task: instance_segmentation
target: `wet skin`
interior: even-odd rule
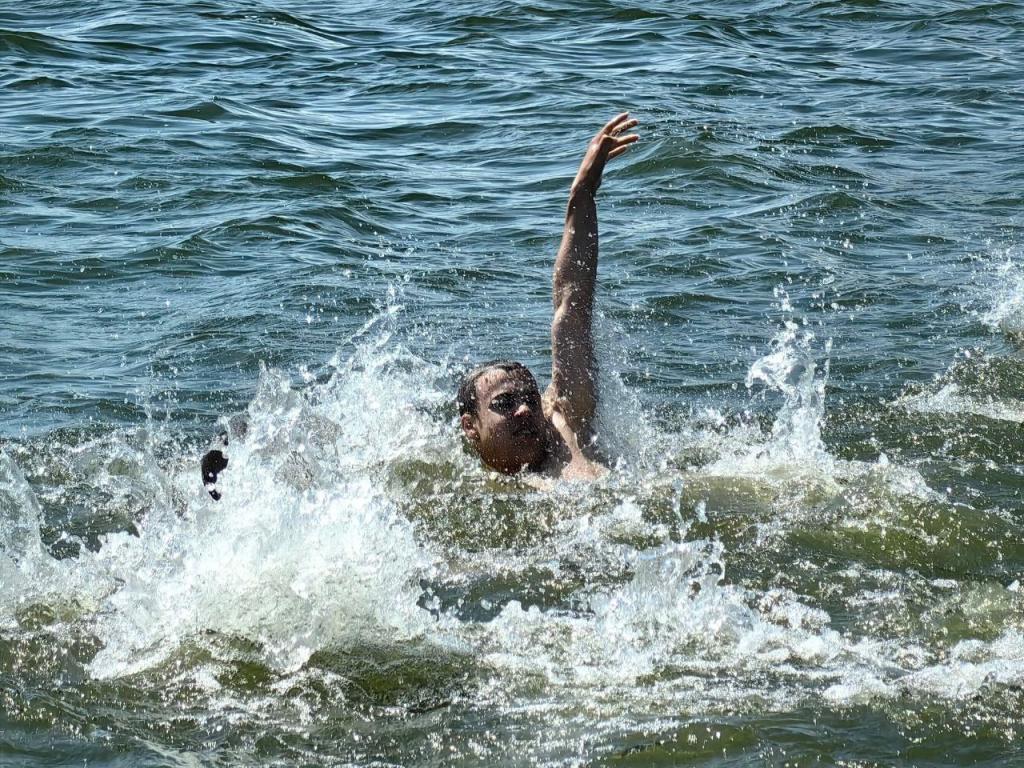
[[[533,377],[522,372],[511,373],[501,369],[494,369],[483,374],[477,381],[477,412],[475,417],[468,414],[462,417],[464,434],[476,448],[484,462],[498,471],[511,474],[526,469],[541,471],[547,461],[551,440],[549,423],[544,414],[541,395]]]
[[[592,452],[594,418],[597,402],[592,331],[593,301],[598,259],[598,237],[596,197],[607,161],[626,152],[639,136],[627,133],[639,123],[625,112],[614,117],[592,137],[570,189],[562,239],[553,269],[552,382],[542,397],[534,377],[526,371],[510,372],[498,368],[486,372],[477,379],[477,411],[461,416],[462,432],[487,466],[508,475],[526,470],[564,479],[589,480],[606,472]],[[213,449],[204,456],[201,465],[203,483],[214,500],[221,498],[215,483],[229,461],[221,449]]]
[[[532,375],[524,372],[510,372],[497,368],[483,374],[477,381],[477,414],[461,416],[463,431],[486,465],[502,473],[513,474],[526,470],[564,479],[587,480],[601,476],[606,471],[585,448],[580,446],[575,433],[561,413],[551,388],[542,396]]]
[[[607,161],[626,152],[639,136],[627,133],[639,123],[625,112],[614,117],[593,136],[570,188],[562,239],[553,269],[552,370],[551,384],[542,398],[532,375],[523,371],[511,372],[498,368],[486,372],[477,379],[477,412],[461,416],[462,431],[487,466],[510,475],[528,469],[567,479],[592,479],[604,473],[591,450],[598,394],[595,384],[595,359],[592,332],[593,304],[598,262],[598,227],[596,197]]]

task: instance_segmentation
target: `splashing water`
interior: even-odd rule
[[[1024,275],[1018,263],[1016,249],[1011,248],[1005,251],[995,265],[987,272],[982,286],[983,294],[981,301],[988,307],[980,313],[980,321],[990,328],[1018,340],[1024,337]]]
[[[264,367],[246,412],[222,419],[230,440],[220,503],[210,500],[200,483],[194,454],[158,462],[141,449],[124,480],[145,489],[148,505],[132,529],[105,533],[98,545],[57,561],[39,541],[44,512],[14,460],[0,453],[2,627],[18,633],[27,607],[57,604],[48,628],[58,639],[73,628],[94,643],[81,660],[93,681],[119,681],[177,668],[208,697],[207,707],[236,707],[238,694],[220,693],[223,665],[260,664],[274,678],[274,691],[305,690],[319,669],[339,685],[381,655],[415,670],[431,658],[429,701],[450,696],[451,685],[478,710],[508,714],[540,708],[558,729],[571,729],[582,695],[625,718],[731,710],[755,700],[772,710],[786,710],[813,696],[836,707],[932,692],[947,675],[964,678],[956,691],[1015,684],[1020,669],[1013,626],[997,641],[957,646],[951,658],[928,646],[928,638],[878,637],[834,622],[835,606],[808,584],[798,588],[798,565],[767,581],[756,571],[765,556],[771,568],[792,549],[811,545],[824,563],[876,525],[912,542],[923,536],[914,519],[924,504],[944,505],[912,467],[836,460],[822,440],[828,360],[817,366],[814,337],[789,323],[771,340],[769,352],[751,364],[746,386],[782,397],[767,434],[748,423],[704,433],[699,420],[679,435],[664,433],[626,411],[639,407],[608,364],[603,391],[622,391],[600,415],[604,428],[633,425],[615,445],[623,459],[607,479],[591,488],[566,483],[545,494],[484,471],[461,447],[449,412],[451,371],[414,355],[403,340],[394,299],[315,375],[302,371],[298,385],[282,372]],[[714,441],[717,459],[683,471],[663,459],[664,452],[695,439]],[[835,583],[846,609],[871,602],[857,576],[842,577],[805,557],[803,568]],[[78,448],[129,457],[123,438]],[[763,506],[737,502],[739,487]],[[282,697],[278,716],[286,722],[289,698]],[[254,701],[246,716],[258,720]]]
[[[821,438],[821,422],[825,412],[825,387],[828,375],[828,362],[827,357],[822,376],[818,378],[811,350],[814,339],[813,334],[800,332],[795,323],[787,322],[784,329],[771,342],[772,352],[756,361],[747,373],[746,384],[749,389],[759,382],[784,395],[786,401],[776,415],[772,430],[768,452],[783,461],[803,461],[820,462],[827,459],[828,455]],[[824,349],[826,356],[831,351],[831,342],[827,342]]]
[[[197,488],[195,461],[174,464],[165,494],[154,493],[136,532],[107,533],[96,553],[83,547],[78,557],[55,561],[39,543],[40,507],[13,460],[0,454],[3,519],[3,596],[20,604],[59,599],[83,602],[100,649],[89,665],[95,678],[129,675],[164,662],[180,646],[210,633],[247,638],[264,649],[264,662],[279,670],[296,670],[318,649],[356,644],[384,636],[398,643],[420,637],[436,620],[417,606],[420,580],[432,573],[432,556],[416,542],[412,524],[402,516],[384,487],[387,466],[452,454],[451,440],[429,412],[440,395],[424,387],[424,364],[398,345],[391,345],[387,329],[343,363],[332,362],[333,373],[322,383],[295,390],[284,374],[264,368],[255,395],[242,420],[245,435],[231,440],[229,469],[224,475],[224,499],[216,504]],[[16,620],[16,605],[3,605],[4,621]]]
[[[829,368],[827,356],[822,376],[818,376],[814,355],[814,335],[800,329],[794,322],[786,322],[783,328],[770,342],[770,352],[752,363],[746,377],[746,386],[753,391],[759,385],[764,386],[764,393],[782,395],[782,403],[775,415],[767,440],[748,430],[741,430],[739,444],[732,446],[707,470],[714,473],[753,476],[764,474],[781,478],[794,474],[815,474],[830,478],[837,470],[834,460],[822,441],[821,428],[825,413],[825,389]],[[825,355],[829,353],[831,345],[827,342],[824,346]]]

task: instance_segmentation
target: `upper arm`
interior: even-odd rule
[[[575,433],[585,430],[593,420],[597,402],[592,325],[598,251],[598,237],[596,207],[592,190],[574,188],[570,196],[562,242],[556,260],[553,278],[552,363],[552,392],[554,402]]]
[[[574,299],[573,291],[569,291],[567,296],[555,306],[552,327],[552,340],[553,360],[551,394],[553,398],[553,404],[563,415],[572,430],[578,433],[591,427],[597,404],[596,377],[592,332],[592,300]]]

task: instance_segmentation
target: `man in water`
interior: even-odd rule
[[[640,137],[626,133],[639,123],[625,112],[612,119],[592,139],[570,189],[564,232],[553,271],[552,381],[542,397],[533,374],[521,363],[504,360],[488,362],[465,375],[458,393],[461,429],[487,466],[508,475],[528,470],[566,479],[594,479],[605,471],[593,453],[593,425],[597,402],[592,327],[593,305],[598,256],[598,230],[595,198],[607,160],[623,153]],[[227,431],[218,436],[219,446],[204,454],[201,464],[203,482],[212,499],[220,500],[217,478],[229,463],[224,451],[228,441]],[[238,434],[245,434],[243,423]]]
[[[623,153],[640,137],[626,133],[639,123],[624,112],[607,123],[591,141],[570,190],[564,232],[553,270],[552,381],[542,397],[533,374],[521,363],[505,360],[491,361],[472,370],[463,378],[457,397],[462,433],[488,467],[508,475],[528,470],[566,479],[589,480],[604,472],[594,453],[594,420],[598,397],[592,333],[593,304],[598,258],[598,230],[595,198],[607,160]]]

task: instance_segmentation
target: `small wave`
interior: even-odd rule
[[[980,320],[988,327],[1002,333],[1012,340],[1024,342],[1024,272],[1015,260],[1016,249],[1009,249],[993,268],[983,273],[978,288],[983,292],[977,303],[981,305]]]
[[[1001,27],[1008,23],[1013,24],[1019,24],[1019,8],[1015,3],[1003,2],[981,3],[968,8],[948,11],[937,15],[936,20],[944,22],[951,22],[955,24],[966,23],[990,22],[994,25]]]
[[[249,178],[250,182],[258,185],[277,186],[285,188],[309,191],[319,191],[336,193],[342,190],[348,191],[352,189],[352,184],[341,178],[336,178],[330,174],[319,172],[304,172],[300,173],[269,175]]]
[[[239,119],[238,115],[222,103],[217,101],[203,101],[184,108],[162,111],[158,113],[170,117],[178,117],[213,122],[219,122],[228,119]]]
[[[784,133],[779,141],[790,144],[806,144],[836,146],[854,146],[866,149],[874,149],[879,150],[894,146],[898,143],[892,139],[874,135],[843,125],[834,124],[818,126],[806,126]]]
[[[59,38],[35,32],[8,30],[0,30],[0,50],[29,54],[33,56],[48,56],[58,58],[69,58],[76,55],[70,44]]]
[[[37,76],[11,81],[4,86],[16,90],[39,89],[49,88],[56,89],[75,88],[76,84],[65,79],[47,76]]]
[[[1003,400],[993,396],[973,396],[963,392],[961,386],[955,383],[948,383],[935,392],[924,392],[916,394],[906,395],[897,400],[895,404],[913,412],[921,413],[942,414],[954,416],[968,414],[994,420],[1024,423],[1024,402]]]
[[[353,38],[309,21],[291,13],[280,11],[209,12],[201,11],[198,15],[205,18],[238,23],[235,29],[250,26],[259,26],[265,31],[280,34],[276,29],[290,30],[290,34],[294,35],[297,33],[307,40],[311,39],[323,43],[330,43],[330,47],[339,48],[359,44]]]

